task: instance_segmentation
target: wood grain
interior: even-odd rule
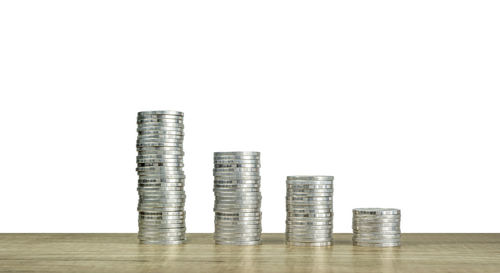
[[[283,234],[263,234],[263,244],[259,246],[214,246],[211,234],[188,234],[188,243],[178,246],[164,246],[138,245],[135,234],[0,234],[0,272],[176,272],[184,273],[189,272],[209,273],[214,272],[266,272],[270,273],[285,272],[414,272],[500,272],[500,234],[404,234],[401,248],[374,248],[352,247],[350,234],[335,234],[335,245],[331,247],[285,247]]]

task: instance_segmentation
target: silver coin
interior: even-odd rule
[[[215,177],[225,177],[230,178],[247,177],[251,177],[260,178],[260,176],[258,173],[244,172],[234,172],[226,173],[218,172],[214,172],[213,175]]]
[[[289,190],[286,192],[288,196],[320,196],[322,195],[333,196],[333,189],[319,189],[315,190]]]
[[[165,233],[167,232],[151,233],[144,233],[144,234],[139,231],[138,236],[138,238],[146,240],[180,240],[184,238],[185,238],[185,232],[181,231],[176,231]]]
[[[156,143],[182,143],[184,142],[184,138],[183,136],[175,135],[169,135],[165,136],[161,135],[138,135],[137,140],[136,138],[136,143],[140,143],[144,142],[147,143],[151,142]]]
[[[401,220],[401,216],[399,215],[355,215],[354,214],[353,219],[360,221],[379,221],[388,220],[399,221]]]
[[[139,205],[138,208],[142,209],[140,210],[147,208],[158,208],[173,207],[184,206],[185,204],[185,202],[179,202],[181,201],[173,202],[149,202],[141,200]]]
[[[391,231],[400,230],[400,226],[362,226],[354,225],[352,226],[353,230],[366,231]]]
[[[255,169],[259,170],[261,166],[259,165],[261,164],[250,164],[232,163],[227,163],[223,164],[217,163],[219,164],[214,164],[214,168],[218,170],[221,169]]]
[[[176,183],[165,182],[161,183],[138,183],[138,188],[136,189],[140,189],[145,191],[152,190],[156,190],[165,191],[170,190],[183,191],[184,189],[184,183]]]
[[[332,234],[333,233],[328,230],[324,230],[323,232],[312,232],[306,231],[295,230],[291,231],[288,231],[285,233],[286,237],[293,238],[315,239],[326,238],[332,238]]]
[[[251,193],[255,194],[260,193],[260,185],[221,185],[215,184],[213,188],[214,193],[215,192],[226,193]]]
[[[357,245],[368,244],[372,244],[372,246],[374,246],[378,244],[388,244],[389,246],[392,245],[397,245],[401,243],[399,240],[388,241],[380,240],[378,241],[352,241]]]
[[[366,219],[355,217],[353,218],[353,222],[364,224],[363,223],[373,224],[382,223],[400,223],[402,219],[398,218],[394,218],[386,219],[388,218],[374,219],[370,219],[364,218]]]
[[[153,166],[151,167],[137,167],[136,170],[138,172],[150,172],[172,174],[176,175],[183,172],[181,168],[177,167],[169,167],[165,166],[157,167]]]
[[[315,221],[309,220],[311,221],[285,221],[286,224],[292,227],[309,226],[327,226],[325,227],[333,226],[333,221]]]
[[[184,156],[182,153],[178,153],[176,152],[172,154],[172,153],[167,152],[163,153],[163,152],[158,153],[154,152],[155,153],[140,153],[136,156],[136,160],[173,160],[171,161],[179,160],[183,160]]]
[[[245,212],[227,213],[221,212],[216,212],[215,215],[226,216],[260,216],[263,214],[260,212],[253,212],[249,213]]]
[[[226,172],[230,173],[235,172],[248,172],[252,173],[257,172],[261,169],[257,167],[216,167],[212,170],[214,170],[214,172]]]
[[[152,216],[170,215],[183,215],[187,212],[183,211],[175,212],[152,212],[147,211],[143,212],[139,212],[139,215]]]
[[[174,192],[170,191],[160,192],[147,192],[139,191],[139,197],[145,199],[156,199],[154,200],[163,199],[169,200],[178,199],[185,199],[186,195],[182,192]]]
[[[153,111],[142,111],[138,112],[138,116],[157,115],[167,115],[180,116],[184,116],[184,113],[179,111],[171,110],[155,110]]]
[[[285,239],[289,242],[300,242],[305,243],[324,242],[328,242],[332,241],[332,237],[318,238],[306,238],[298,237],[286,236]]]
[[[145,190],[159,190],[163,191],[170,190],[175,190],[172,188],[178,188],[177,191],[183,191],[184,185],[184,183],[175,183],[166,182],[162,183],[139,183],[138,185],[138,189]]]
[[[183,123],[183,118],[174,117],[168,116],[165,118],[156,116],[154,117],[138,117],[136,121],[139,124],[146,122],[164,122],[179,123]]]
[[[139,215],[139,220],[174,220],[185,219],[185,214],[181,215],[167,215],[153,216]]]
[[[172,126],[162,125],[164,126],[156,125],[158,126],[151,125],[149,126],[139,126],[136,131],[137,131],[138,135],[151,134],[158,135],[169,134],[180,135],[184,135],[184,128],[182,127]]]
[[[215,218],[217,219],[214,219],[214,223],[219,226],[222,225],[230,226],[241,225],[249,226],[254,225],[259,225],[261,224],[261,220],[260,218],[254,219],[224,219],[218,218],[220,219]]]
[[[215,234],[214,232],[214,237],[219,239],[224,238],[228,239],[231,238],[239,238],[254,239],[259,239],[261,235],[261,231],[252,232],[244,230],[232,232],[233,231],[220,230],[216,230]]]
[[[261,178],[260,175],[251,175],[245,174],[234,173],[230,174],[214,174],[215,180],[230,179],[259,179]]]
[[[177,229],[141,229],[140,227],[138,234],[141,237],[161,237],[159,236],[165,237],[169,237],[184,236],[185,234],[185,228]]]
[[[219,245],[245,245],[247,246],[260,245],[261,242],[259,241],[229,241],[215,240],[215,243]]]
[[[184,165],[183,159],[165,159],[155,158],[157,159],[152,159],[136,160],[136,163],[139,164],[154,164],[158,166],[163,166],[161,165],[167,164],[168,167],[170,164],[174,164],[173,166],[177,166],[175,164],[180,164],[179,166],[183,167]]]
[[[261,226],[261,219],[249,220],[242,220],[236,219],[238,220],[232,220],[214,219],[214,223],[215,227],[220,227],[225,228],[223,227],[230,228],[245,228],[249,229],[254,228],[260,228]]]
[[[182,192],[176,193],[171,191],[161,192],[145,192],[139,191],[139,197],[145,199],[156,199],[154,200],[163,199],[169,200],[178,199],[185,199],[186,195]]]
[[[145,131],[146,130],[151,130],[155,131],[158,130],[169,130],[174,131],[183,132],[185,126],[181,123],[141,123],[143,124],[138,124],[137,130]]]
[[[187,228],[183,227],[174,228],[166,227],[140,227],[139,225],[139,233],[144,236],[157,236],[163,234],[173,233],[180,232],[185,232]]]
[[[260,162],[262,162],[258,159],[232,159],[228,158],[224,159],[224,158],[222,159],[214,159],[214,164],[255,164],[260,165]]]
[[[245,241],[249,242],[250,241],[259,241],[260,239],[260,235],[250,236],[239,236],[235,235],[231,236],[229,235],[219,236],[218,234],[214,234],[214,239],[217,241],[236,241],[240,242]]]
[[[155,227],[172,225],[185,224],[185,219],[176,219],[156,220],[152,220],[142,219],[138,221],[140,227],[141,226],[147,227],[150,226]]]
[[[353,242],[354,247],[355,246],[366,247],[398,247],[401,245],[400,242],[390,243],[371,243],[357,242]]]
[[[332,180],[335,178],[332,176],[326,176],[322,175],[316,176],[306,176],[300,175],[302,176],[287,176],[287,180],[315,180],[313,181],[322,180]]]
[[[220,209],[214,208],[213,211],[219,213],[252,213],[259,212],[259,209],[252,209],[254,208],[249,209],[239,208],[240,209],[236,209],[218,208]]]
[[[368,239],[388,239],[401,238],[401,233],[397,232],[391,233],[371,233],[364,232],[360,233],[353,233],[353,238]]]
[[[401,214],[401,213],[400,209],[388,208],[356,208],[354,209],[353,210],[353,214],[362,215],[397,215]]]
[[[138,235],[138,239],[147,241],[148,240],[155,240],[172,241],[185,240],[186,237],[185,234],[169,234],[165,236],[158,235],[160,236],[144,236]]]
[[[238,188],[224,188],[214,187],[213,189],[215,196],[237,197],[261,197],[261,194],[259,188],[246,187]]]
[[[244,218],[240,218],[236,217],[232,219],[230,217],[220,216],[215,216],[214,219],[215,222],[224,223],[238,223],[257,222],[261,221],[262,218],[261,217],[253,216],[241,216],[244,217],[256,217],[252,219],[250,218],[246,219]]]
[[[166,120],[174,122],[175,121],[183,122],[183,120],[184,120],[182,116],[168,115],[143,115],[139,116],[138,114],[136,121],[139,122],[145,120]]]
[[[317,229],[297,228],[292,228],[288,227],[285,229],[285,233],[288,234],[300,234],[298,235],[305,234],[312,234],[312,235],[316,234],[321,235],[332,234],[332,229],[328,228],[322,229]]]
[[[138,211],[150,211],[148,212],[157,211],[183,211],[184,209],[184,205],[180,205],[172,204],[159,206],[147,205],[143,205],[139,204],[138,207]]]
[[[231,181],[232,180],[224,180],[216,179],[218,180],[214,180],[214,186],[218,187],[221,186],[233,186],[252,187],[259,187],[260,185],[260,180],[243,180],[239,181],[235,180]]]
[[[138,150],[138,155],[184,155],[184,153],[182,147],[175,147],[155,146],[136,147],[137,152]]]
[[[215,157],[220,156],[260,156],[260,152],[248,151],[234,151],[230,152],[214,152],[214,155]]]
[[[331,201],[334,199],[330,196],[306,196],[302,197],[294,196],[288,196],[287,195],[286,200],[291,201],[299,201],[303,202],[316,201]]]
[[[184,193],[184,187],[182,186],[171,186],[167,184],[163,184],[166,186],[161,186],[161,184],[156,186],[151,186],[147,187],[140,184],[139,185],[137,189],[138,191],[147,192],[163,192]]]
[[[215,201],[220,204],[227,204],[225,203],[231,204],[235,204],[233,203],[240,204],[249,204],[260,203],[262,198],[260,197],[262,196],[256,195],[251,196],[249,195],[245,196],[239,195],[241,196],[231,195],[215,195]]]
[[[177,232],[184,232],[186,231],[186,227],[179,227],[175,228],[167,227],[139,227],[139,233],[145,236],[157,236],[163,234]]]
[[[298,217],[288,216],[286,217],[287,221],[332,221],[333,217],[332,216],[322,217]]]
[[[137,167],[171,167],[180,168],[184,167],[184,163],[178,161],[174,162],[154,162],[148,161],[150,162],[137,162]]]
[[[295,218],[331,218],[335,215],[332,213],[327,213],[309,214],[305,214],[291,213],[287,213],[286,216],[292,218],[292,219]]]
[[[182,137],[185,135],[183,131],[173,130],[161,130],[163,129],[157,130],[159,129],[153,130],[149,130],[137,129],[136,131],[138,135],[138,137],[142,137],[159,136],[167,137],[168,136],[177,136]]]
[[[398,223],[387,223],[369,224],[365,224],[353,223],[352,227],[355,228],[377,228],[388,227],[399,228],[400,226],[400,224]]]
[[[287,245],[290,246],[295,246],[312,247],[318,247],[331,246],[332,244],[332,242],[328,241],[330,242],[316,242],[312,243],[296,242],[287,242]]]
[[[169,229],[178,228],[185,229],[186,226],[185,223],[176,223],[157,225],[153,225],[143,224],[139,223],[140,232],[144,234],[145,233],[149,230],[152,232],[158,231],[162,229]]]
[[[136,121],[137,126],[140,127],[148,126],[153,125],[161,126],[168,125],[176,126],[177,125],[183,125],[184,120],[182,119],[163,118],[153,117],[146,117],[142,118],[138,118]]]
[[[136,143],[136,147],[141,147],[139,148],[146,147],[175,147],[182,148],[183,146],[184,141],[182,140],[159,141],[156,140],[137,140]]]
[[[182,152],[183,146],[181,143],[171,143],[163,142],[161,143],[137,143],[136,145],[137,151],[139,151],[144,148],[148,148],[152,147],[157,148],[174,148]]]
[[[184,177],[177,178],[179,177],[155,177],[143,176],[139,178],[138,182],[141,184],[146,184],[163,183],[167,184],[168,183],[183,183],[185,182],[185,175],[181,175],[184,176]]]

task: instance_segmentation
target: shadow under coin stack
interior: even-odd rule
[[[146,244],[182,244],[185,240],[185,213],[184,209],[185,199],[184,185],[185,177],[183,170],[183,140],[184,134],[183,113],[175,111],[147,111],[138,113],[137,163],[139,203],[138,207],[139,217],[139,230],[138,237],[140,242]]]
[[[400,246],[400,234],[401,232],[400,227],[401,213],[399,209],[385,208],[358,208],[353,210],[353,222],[352,226],[353,230],[353,245],[358,246],[387,247],[391,247]]]
[[[262,214],[260,210],[261,204],[260,181],[260,152],[216,152],[214,155],[214,186],[215,202],[214,206],[215,218],[215,229],[214,238],[216,244],[247,245],[256,245],[260,244],[261,234],[261,220]]]
[[[295,246],[328,246],[332,245],[333,218],[333,176],[288,176],[287,180],[286,207],[287,211],[286,228],[286,240],[288,245]]]

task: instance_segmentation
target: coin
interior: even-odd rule
[[[325,242],[301,242],[287,241],[287,245],[290,246],[295,246],[312,247],[316,247],[331,246],[332,244],[332,242],[331,241]]]

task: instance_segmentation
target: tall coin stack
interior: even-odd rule
[[[286,240],[288,245],[295,246],[328,246],[332,245],[333,218],[333,176],[287,176],[287,182],[286,207],[287,211],[286,228]]]
[[[216,152],[214,155],[214,187],[215,201],[214,205],[215,219],[215,229],[214,238],[216,244],[247,245],[256,245],[260,244],[261,234],[261,220],[262,214],[260,210],[261,204],[260,181],[260,152]]]
[[[139,230],[138,237],[140,242],[146,244],[182,244],[185,240],[185,213],[184,209],[185,199],[184,185],[185,177],[183,170],[183,140],[184,134],[183,113],[175,111],[147,111],[138,113],[137,164],[139,202],[138,206],[139,218]]]
[[[401,212],[399,209],[385,208],[358,208],[353,210],[353,222],[352,226],[353,230],[353,245],[358,246],[389,247],[400,246],[400,242],[401,232],[400,228]]]

